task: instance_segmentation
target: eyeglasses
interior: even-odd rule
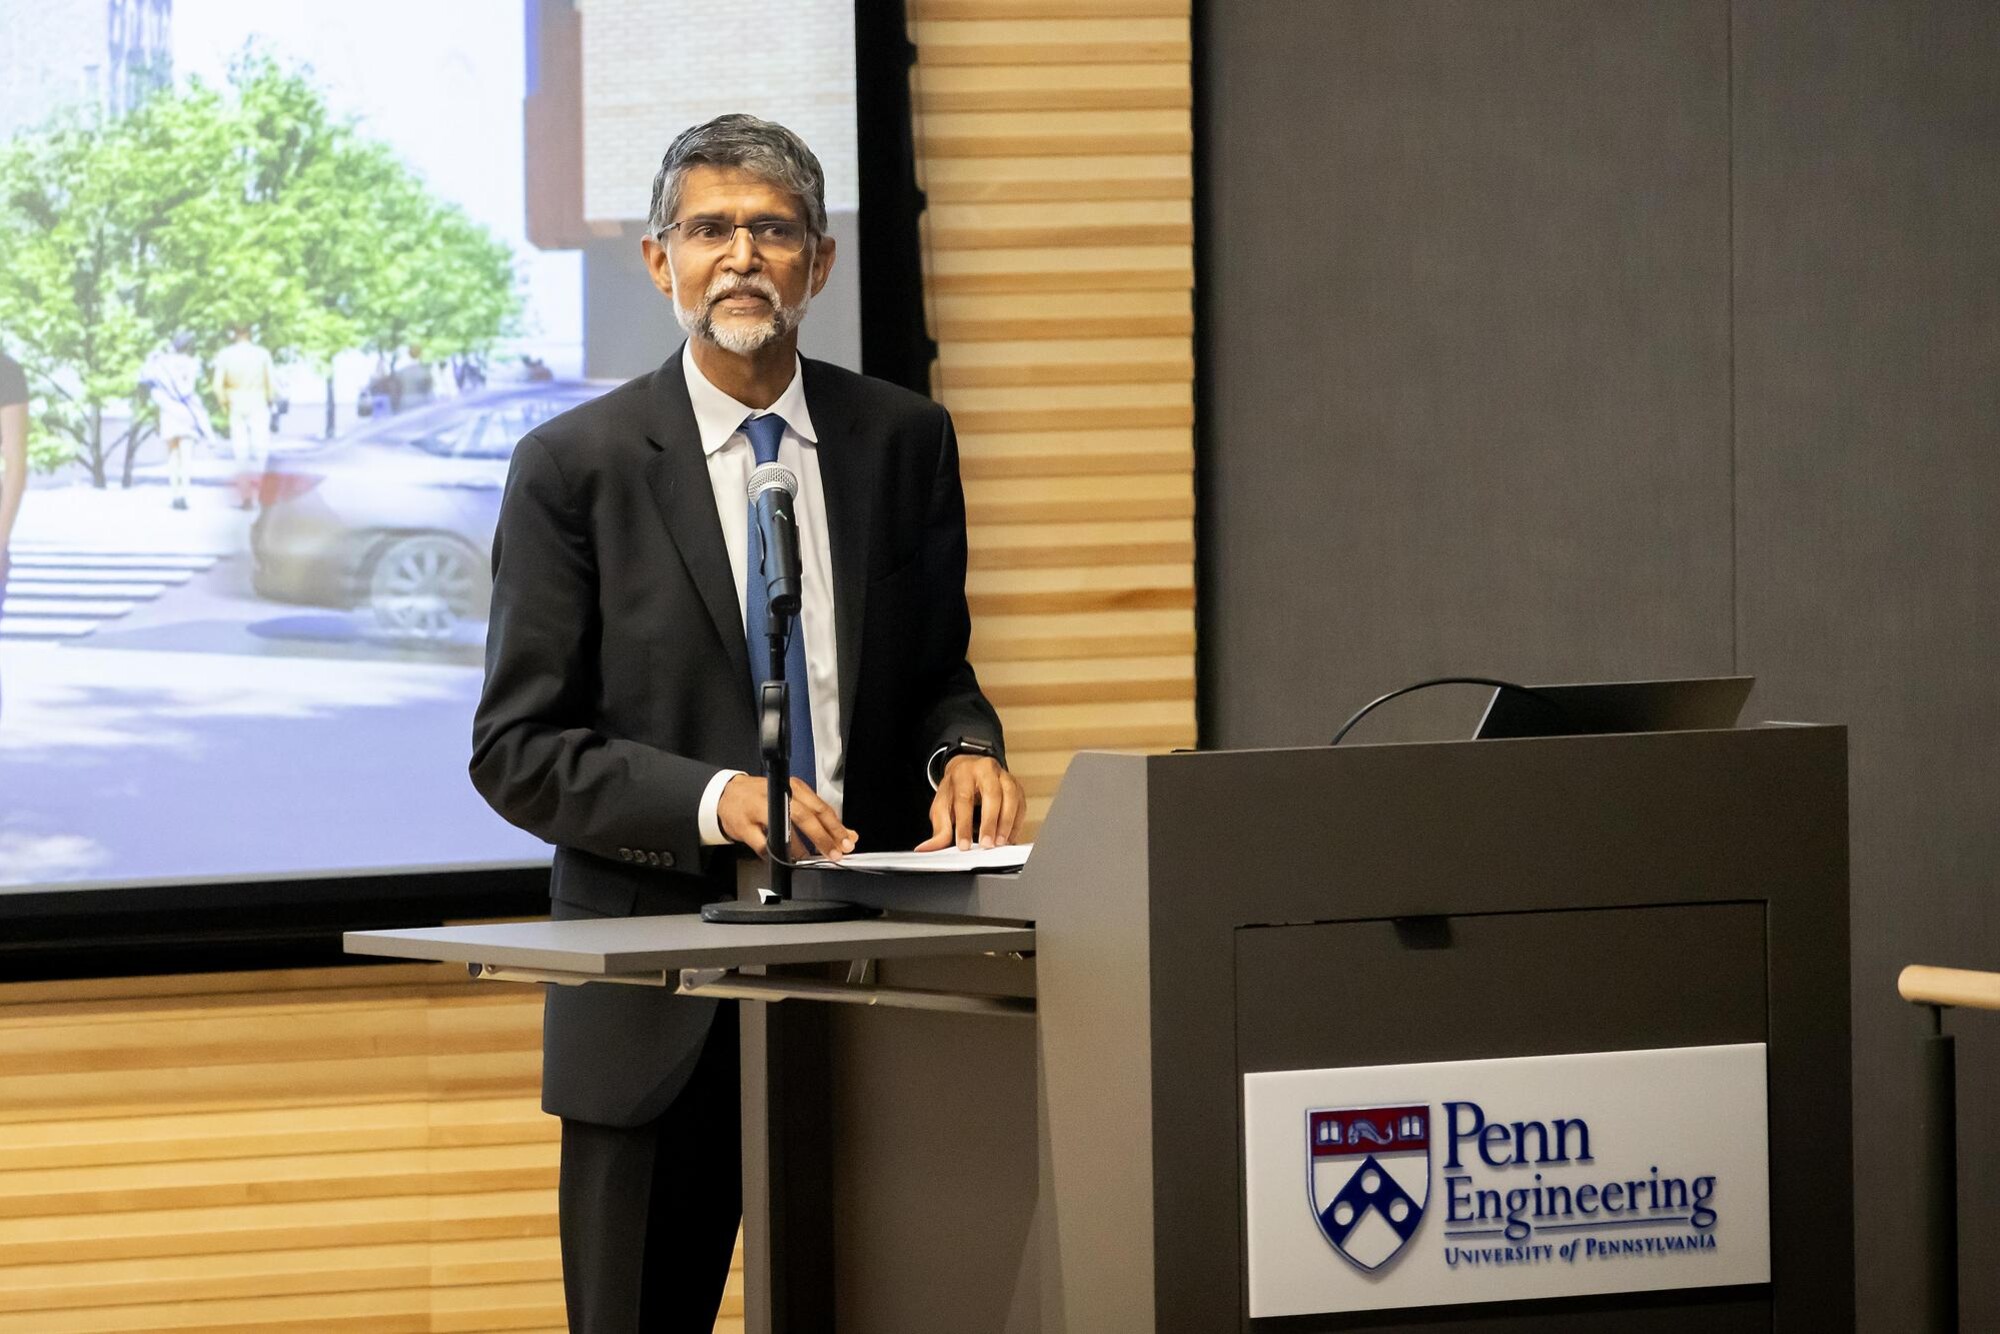
[[[754,248],[763,253],[782,256],[793,256],[802,252],[809,237],[806,227],[801,223],[782,217],[762,217],[741,224],[722,217],[694,217],[671,223],[661,229],[662,240],[668,232],[679,231],[684,244],[698,252],[717,253],[733,247],[737,230],[748,231]]]

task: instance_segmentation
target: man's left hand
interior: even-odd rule
[[[933,834],[915,849],[921,852],[941,849],[955,842],[960,850],[971,850],[975,842],[984,849],[1014,842],[1025,819],[1025,797],[1021,783],[996,760],[988,756],[956,755],[947,762],[929,813]]]

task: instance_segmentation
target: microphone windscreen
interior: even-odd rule
[[[753,504],[764,492],[774,489],[783,490],[789,497],[796,498],[798,494],[799,484],[796,476],[790,469],[779,463],[774,462],[761,465],[753,471],[748,484],[748,498]]]

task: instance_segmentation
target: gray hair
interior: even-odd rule
[[[659,240],[678,209],[683,180],[689,167],[705,165],[741,168],[795,195],[805,209],[807,225],[815,236],[825,235],[824,175],[818,159],[798,135],[782,125],[742,113],[730,113],[685,130],[668,147],[653,181],[647,232]]]

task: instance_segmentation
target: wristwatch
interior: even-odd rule
[[[952,758],[959,755],[971,755],[999,759],[999,749],[994,743],[979,738],[962,736],[935,751],[927,763],[927,778],[933,790],[937,789],[940,783],[944,765]]]

